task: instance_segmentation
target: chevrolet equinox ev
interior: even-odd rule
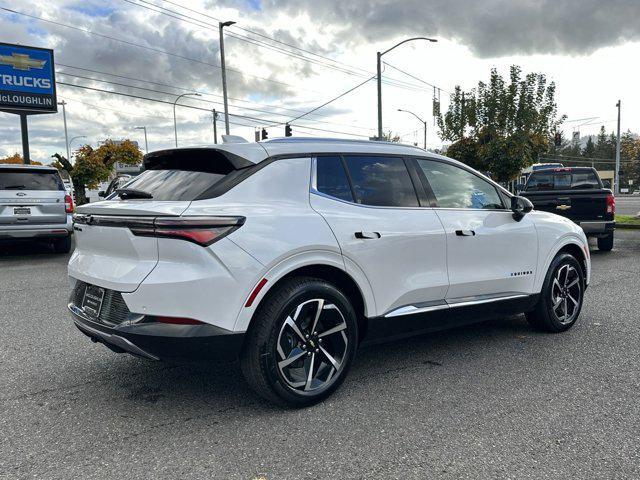
[[[68,264],[72,290],[68,306],[78,330],[113,350],[155,360],[238,358],[246,380],[262,397],[281,405],[306,406],[329,396],[344,380],[360,345],[471,323],[492,317],[522,313],[534,327],[549,332],[566,331],[577,321],[590,276],[590,259],[587,239],[578,225],[558,215],[533,210],[529,200],[511,194],[496,183],[460,162],[411,146],[381,142],[299,138],[163,150],[144,156],[144,172],[103,201],[79,207],[73,219],[77,246]]]

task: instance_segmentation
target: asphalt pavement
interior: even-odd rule
[[[616,198],[616,213],[622,215],[636,215],[640,214],[640,195],[618,195]]]
[[[497,319],[472,326],[361,350],[346,382],[336,394],[322,404],[303,410],[276,409],[258,399],[242,381],[238,365],[184,366],[155,363],[113,353],[78,332],[67,315],[66,256],[55,255],[45,248],[13,248],[0,254],[0,479],[87,479],[304,479],[638,479],[640,470],[640,231],[617,231],[614,252],[602,254],[593,249],[593,278],[579,322],[571,331],[557,335],[534,333],[521,316]]]

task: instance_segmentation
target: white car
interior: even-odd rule
[[[73,289],[69,305],[75,324],[84,334],[114,350],[154,360],[193,358],[239,358],[246,379],[260,395],[279,404],[299,406],[315,403],[331,394],[345,378],[360,345],[521,312],[536,327],[553,333],[567,330],[577,321],[590,276],[588,241],[579,226],[555,214],[533,211],[529,200],[513,196],[496,183],[457,161],[410,146],[380,142],[299,138],[158,151],[145,156],[145,171],[112,199],[79,207],[74,219],[77,245],[68,265]]]

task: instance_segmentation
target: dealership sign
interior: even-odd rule
[[[23,114],[52,113],[57,112],[54,60],[53,50],[0,43],[0,110]]]

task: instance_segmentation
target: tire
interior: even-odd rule
[[[609,236],[598,238],[597,241],[598,249],[601,251],[611,251],[613,247],[614,241],[614,234],[612,233],[608,235]]]
[[[256,311],[247,335],[241,356],[241,368],[248,383],[260,396],[280,406],[305,407],[323,400],[336,390],[344,380],[355,357],[358,334],[356,313],[347,297],[333,285],[324,280],[307,277],[295,277],[284,281],[275,287],[262,302]],[[315,329],[311,328],[315,320]]]
[[[53,248],[55,253],[64,254],[69,253],[71,249],[71,235],[67,235],[69,236],[59,239],[57,239],[52,242]]]
[[[572,327],[578,319],[582,306],[585,287],[584,275],[582,267],[578,260],[570,254],[562,253],[555,257],[548,270],[539,299],[533,311],[526,313],[527,320],[533,327],[539,330],[552,333],[557,333],[565,331]]]

